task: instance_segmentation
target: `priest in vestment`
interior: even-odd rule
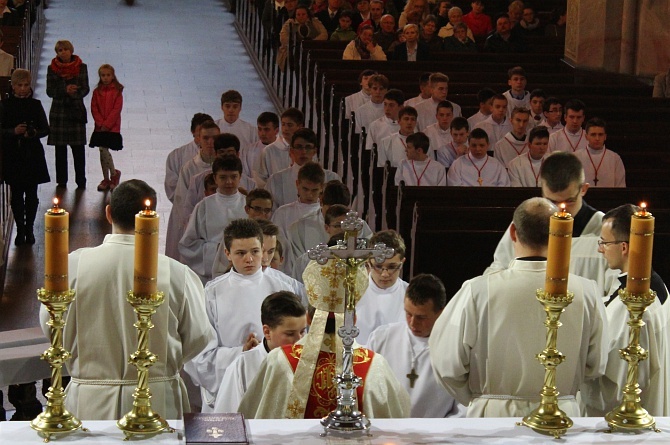
[[[545,348],[546,329],[544,323],[547,317],[542,305],[536,299],[536,290],[544,288],[550,216],[558,209],[547,200],[542,198],[532,198],[525,201],[516,209],[510,231],[516,258],[507,269],[466,281],[444,310],[435,324],[429,340],[430,350],[441,352],[430,356],[434,371],[444,387],[462,404],[468,407],[466,417],[521,417],[529,414],[539,403],[545,372],[534,356]],[[570,417],[580,416],[581,408],[575,399],[578,389],[587,380],[598,378],[605,372],[609,347],[605,310],[595,282],[570,274],[568,280],[568,290],[574,293],[574,300],[561,316],[562,327],[558,330],[557,349],[568,358],[557,368],[556,383],[559,393],[559,407]]]
[[[309,333],[295,344],[277,348],[269,353],[258,374],[248,389],[240,404],[239,411],[249,418],[280,418],[299,419],[306,418],[319,419],[327,415],[337,407],[337,390],[333,377],[342,371],[342,340],[335,332],[337,327],[344,325],[345,292],[344,288],[345,268],[337,267],[334,259],[322,266],[313,260],[305,270],[304,279],[311,305],[315,308]],[[409,396],[399,383],[385,360],[382,356],[360,346],[354,341],[353,370],[364,382],[357,390],[358,409],[371,418],[385,418],[408,417],[410,410]],[[360,267],[354,281],[355,295],[360,295],[367,285],[367,275],[364,268]]]
[[[134,216],[145,207],[144,201],[149,198],[155,207],[157,193],[141,180],[130,180],[120,184],[113,192],[110,205],[106,206],[106,218],[112,225],[112,234],[105,237],[102,246],[78,249],[69,255],[69,271],[70,288],[76,290],[76,300],[68,307],[62,345],[73,355],[66,363],[71,380],[66,390],[65,408],[82,420],[117,420],[132,409],[133,393],[138,381],[136,367],[128,363],[128,357],[137,350],[137,332],[133,325],[138,317],[124,295],[133,288],[134,266]],[[159,255],[157,289],[165,293],[165,300],[152,318],[153,328],[149,337],[149,350],[158,356],[158,361],[150,368],[148,381],[152,396],[152,408],[166,418],[175,419],[190,411],[186,389],[179,373],[185,363],[206,347],[208,341],[214,339],[214,332],[207,322],[202,285],[197,276],[187,267],[163,255]],[[45,333],[49,332],[47,311],[43,305],[40,310],[40,319]]]

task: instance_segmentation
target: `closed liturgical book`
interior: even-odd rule
[[[249,440],[247,434],[244,418],[241,413],[188,413],[184,415],[184,423],[186,443],[190,445],[219,444],[248,444]]]

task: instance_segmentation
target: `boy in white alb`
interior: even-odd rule
[[[281,136],[274,142],[264,148],[257,160],[257,164],[253,170],[253,178],[258,188],[264,188],[269,176],[290,166],[290,159],[288,153],[289,146],[293,133],[304,126],[304,113],[296,108],[287,108],[281,115]]]
[[[405,260],[405,254],[406,250],[404,241],[400,235],[393,230],[386,230],[375,233],[370,239],[369,244],[373,246],[378,243],[382,243],[394,249],[394,256],[380,265],[371,259],[366,264],[369,275],[369,284],[367,289],[356,306],[356,326],[360,329],[356,341],[362,344],[367,344],[369,335],[376,329],[381,326],[402,321],[405,319],[403,302],[408,283],[400,278]]]
[[[419,80],[419,84],[420,94],[416,96],[405,101],[402,105],[406,106],[410,106],[414,107],[425,100],[430,99],[432,95],[432,91],[430,81],[430,77],[432,73],[426,72],[421,75]]]
[[[547,98],[546,93],[541,89],[536,89],[530,92],[530,98],[529,106],[530,112],[530,118],[528,126],[528,131],[541,123],[544,117],[543,112],[544,107],[544,103]]]
[[[248,386],[255,377],[261,364],[269,352],[277,347],[293,344],[304,336],[307,327],[306,310],[300,300],[295,294],[285,291],[280,291],[267,296],[261,306],[261,322],[263,326],[263,338],[262,343],[250,350],[242,353],[227,369],[222,380],[216,399],[213,412],[218,413],[228,413],[237,412],[238,406]]]
[[[383,101],[384,115],[370,124],[367,132],[366,143],[366,149],[370,151],[375,143],[378,148],[383,139],[399,130],[398,113],[402,105],[404,98],[402,91],[395,89],[389,89],[385,95]]]
[[[201,279],[204,284],[211,279],[211,273],[215,255],[222,237],[225,227],[233,220],[247,217],[244,208],[246,203],[245,196],[240,193],[238,188],[242,170],[241,160],[234,156],[218,157],[211,166],[217,186],[217,193],[204,199],[196,205],[184,234],[179,244],[181,262],[189,266]]]
[[[548,149],[549,132],[546,127],[539,126],[532,129],[528,137],[528,151],[520,155],[511,161],[508,166],[508,172],[510,179],[510,185],[513,187],[540,187],[541,184],[540,175],[541,168]]]
[[[165,192],[170,202],[173,202],[175,192],[181,168],[198,153],[200,141],[200,125],[207,120],[213,121],[212,117],[203,113],[196,113],[191,120],[191,132],[193,136],[193,140],[186,144],[171,151],[166,160],[166,171],[164,183]]]
[[[508,70],[508,85],[511,88],[502,94],[507,98],[508,103],[507,112],[507,118],[511,119],[512,110],[518,107],[530,109],[530,93],[525,90],[527,83],[525,71],[521,66],[516,66]]]
[[[274,203],[274,210],[284,205],[295,201],[296,195],[296,182],[300,168],[307,162],[312,160],[317,152],[317,138],[315,133],[311,129],[305,128],[301,128],[293,134],[289,150],[289,156],[291,160],[291,166],[271,175],[268,180],[265,188],[272,194]],[[338,175],[328,170],[324,170],[326,181],[335,180],[340,180]]]
[[[625,169],[622,161],[619,155],[606,148],[605,143],[607,137],[605,121],[599,118],[592,118],[587,122],[585,131],[588,144],[586,148],[578,150],[575,154],[583,165],[586,178],[586,181],[596,187],[625,187]]]
[[[587,146],[586,134],[582,128],[585,118],[585,106],[583,102],[576,99],[568,101],[565,105],[564,117],[565,123],[565,128],[550,135],[549,144],[549,152],[561,151],[573,153]]]
[[[401,161],[406,159],[406,137],[414,133],[416,128],[417,112],[413,107],[402,107],[398,113],[399,131],[388,136],[382,140],[378,150],[377,167],[383,167],[388,160],[393,167],[398,167]]]
[[[368,348],[383,355],[387,360],[397,379],[408,392],[411,400],[411,409],[410,416],[414,418],[439,418],[457,416],[459,411],[458,404],[436,379],[432,371],[428,341],[434,325],[447,303],[446,291],[442,282],[435,275],[421,274],[414,277],[410,282],[404,298],[404,309],[406,320],[379,327],[369,336]]]
[[[429,157],[427,153],[429,149],[430,142],[427,136],[422,131],[408,136],[406,142],[406,154],[407,158],[401,162],[396,172],[395,179],[395,184],[399,185],[400,181],[404,181],[407,186],[446,186],[446,170],[442,164]]]
[[[496,159],[487,155],[487,151],[489,146],[488,140],[488,136],[484,130],[480,128],[476,128],[469,134],[469,150],[467,154],[459,158],[453,162],[447,174],[447,182],[449,186],[486,186],[509,187],[509,177],[503,164]]]
[[[443,148],[452,141],[451,135],[450,124],[454,117],[453,114],[453,105],[448,101],[443,101],[438,104],[436,114],[437,122],[428,126],[423,131],[430,140],[430,146],[429,153],[430,157],[435,158],[437,151],[445,149]]]
[[[562,110],[562,106],[559,100],[554,97],[548,97],[543,104],[543,120],[537,125],[546,127],[548,130],[550,135],[563,129],[563,125],[561,122]]]
[[[491,115],[492,109],[492,104],[493,98],[496,94],[495,91],[490,88],[485,88],[478,91],[477,95],[478,99],[479,107],[479,111],[467,119],[468,120],[469,128],[474,128],[476,125],[485,120]]]
[[[384,98],[389,86],[389,81],[387,77],[381,74],[377,74],[370,77],[368,81],[370,92],[370,100],[354,111],[356,122],[356,132],[360,133],[363,127],[367,130],[372,122],[384,116]]]
[[[500,161],[507,168],[512,160],[527,151],[527,135],[526,131],[530,117],[530,111],[526,108],[517,108],[512,111],[512,116],[510,120],[512,126],[512,130],[496,143],[494,147],[494,157]]]
[[[422,131],[430,125],[436,122],[436,110],[439,103],[443,101],[447,100],[449,78],[445,74],[437,72],[430,75],[431,95],[431,99],[426,100],[421,102],[415,107],[418,114],[417,121],[417,127],[419,131]],[[461,116],[461,107],[452,102],[453,108],[453,117]]]
[[[469,128],[468,121],[462,117],[457,117],[452,120],[450,125],[451,141],[445,146],[435,150],[435,156],[437,161],[448,169],[456,159],[466,154],[468,150],[467,140],[468,142]]]
[[[190,214],[184,212],[184,205],[186,201],[191,177],[192,177],[202,172],[211,171],[211,166],[216,156],[214,145],[215,138],[220,134],[220,128],[212,121],[205,121],[200,126],[200,149],[198,153],[181,168],[174,196],[173,205],[170,212],[166,237],[165,255],[174,259],[179,260],[179,256],[178,245],[189,219]]]
[[[253,175],[254,167],[258,164],[258,160],[265,147],[277,141],[279,130],[279,118],[275,113],[269,112],[262,112],[257,119],[257,130],[258,140],[251,145],[241,146],[239,154],[243,167],[243,177],[253,181]]]
[[[370,100],[370,91],[368,83],[369,78],[378,73],[373,70],[364,70],[359,75],[358,81],[361,87],[361,90],[344,98],[345,110],[345,119],[350,119],[351,113]]]
[[[234,90],[228,90],[221,95],[221,108],[224,116],[216,122],[222,133],[231,133],[236,135],[239,139],[242,146],[247,146],[255,143],[258,139],[257,129],[254,125],[239,118],[242,107],[242,97],[240,93]]]
[[[258,337],[263,331],[259,316],[262,302],[270,294],[284,290],[290,290],[284,282],[263,273],[261,266],[263,234],[257,222],[250,219],[239,219],[230,223],[224,231],[223,242],[226,247],[226,254],[234,267],[231,271],[209,282],[205,288],[205,305],[209,320],[217,334],[217,338],[209,343],[205,350],[189,363],[188,372],[196,384],[200,385],[203,398],[203,412],[211,412],[226,369],[242,352],[247,351],[259,345]]]
[[[492,114],[486,119],[478,124],[473,128],[481,128],[487,133],[490,145],[493,146],[509,132],[513,129],[507,117],[508,101],[504,95],[499,94],[494,96],[492,103]]]

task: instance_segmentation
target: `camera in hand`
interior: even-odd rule
[[[33,121],[25,122],[26,126],[26,135],[29,137],[35,137],[37,134],[37,129]]]

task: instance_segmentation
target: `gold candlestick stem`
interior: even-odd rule
[[[545,349],[535,356],[545,368],[544,384],[541,393],[541,401],[539,407],[523,419],[522,424],[529,427],[538,432],[552,435],[556,438],[566,434],[567,429],[573,426],[573,421],[558,406],[558,393],[556,385],[556,367],[565,360],[565,356],[556,349],[558,328],[562,325],[559,320],[561,314],[564,310],[573,300],[574,294],[569,291],[565,294],[550,294],[540,289],[535,296],[542,304],[547,315],[544,324],[547,328]]]
[[[656,293],[651,290],[641,294],[630,293],[627,288],[619,291],[619,296],[629,311],[629,344],[626,348],[619,350],[620,357],[627,362],[627,379],[623,391],[623,399],[621,405],[606,414],[605,418],[610,428],[610,432],[618,430],[625,431],[648,429],[659,432],[655,425],[655,419],[642,407],[640,398],[641,390],[638,382],[639,362],[648,358],[648,352],[640,346],[639,340],[641,327],[645,325],[642,317],[647,308],[656,298]]]
[[[68,433],[80,429],[87,431],[82,425],[81,421],[64,408],[65,393],[62,384],[62,367],[65,361],[70,358],[71,353],[63,348],[63,329],[66,323],[64,317],[69,306],[75,297],[75,291],[70,289],[62,292],[49,291],[42,288],[37,291],[38,300],[45,305],[50,315],[50,319],[47,323],[50,327],[50,338],[51,346],[42,354],[41,358],[49,363],[51,370],[51,385],[47,394],[47,404],[46,409],[30,422],[31,428],[37,431],[40,436],[44,437],[44,442],[49,442],[53,435]]]
[[[133,394],[133,409],[117,422],[117,426],[123,431],[126,441],[134,435],[156,434],[163,431],[174,432],[165,419],[151,409],[151,392],[148,385],[149,375],[149,368],[157,361],[158,357],[148,350],[149,331],[154,325],[150,319],[164,300],[164,294],[160,291],[148,296],[144,295],[135,295],[131,290],[127,296],[127,300],[133,307],[139,320],[134,324],[138,332],[138,350],[130,356],[128,363],[133,364],[138,369],[138,385]]]

